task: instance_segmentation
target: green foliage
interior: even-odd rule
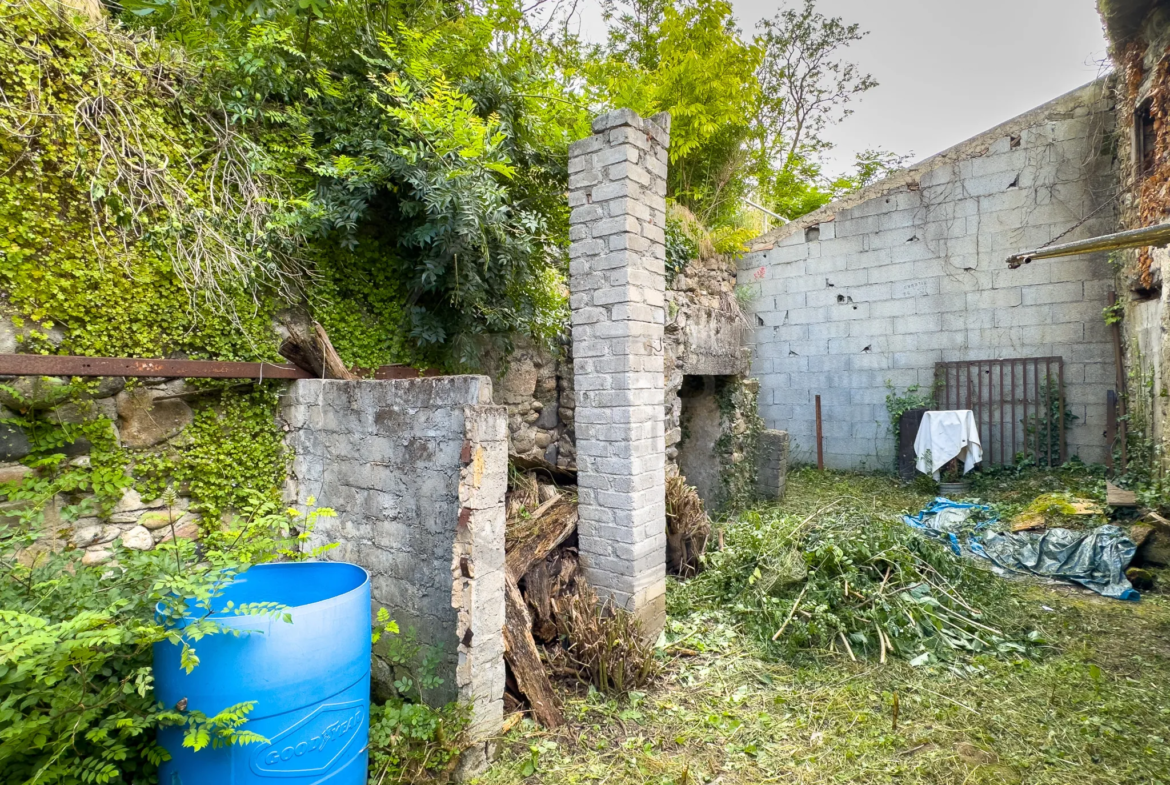
[[[899,394],[891,381],[887,379],[886,384],[887,392],[885,402],[890,422],[889,426],[896,446],[900,443],[900,419],[906,412],[914,409],[933,408],[934,404],[934,389],[925,392],[921,391],[921,386],[916,384],[907,387],[904,393]]]
[[[1022,421],[1026,439],[1022,461],[1032,461],[1039,465],[1059,465],[1061,461],[1061,435],[1060,423],[1063,408],[1063,426],[1066,431],[1079,419],[1063,401],[1063,393],[1057,378],[1046,376],[1043,383],[1045,388],[1039,397],[1043,398],[1045,411],[1041,413],[1026,414]]]
[[[0,492],[9,502],[18,502],[14,515],[25,524],[43,517],[48,509],[65,523],[80,517],[109,511],[132,481],[125,471],[125,457],[117,442],[111,421],[101,416],[75,425],[51,421],[45,413],[31,407],[31,403],[20,391],[9,385],[0,386],[18,404],[18,412],[0,422],[22,429],[28,438],[30,453],[23,462],[35,472],[20,481],[0,484]],[[79,442],[89,442],[90,460],[79,465],[69,462],[63,450]],[[65,385],[58,394],[65,398],[76,397],[80,385]],[[87,493],[75,504],[58,505],[59,501]],[[89,402],[74,403],[81,411]]]
[[[755,45],[742,43],[729,3],[722,0],[634,0],[621,7],[611,3],[606,10],[612,25],[604,57],[591,66],[591,75],[610,105],[631,108],[645,116],[668,110],[672,118],[668,187],[671,196],[694,211],[704,223],[716,225],[734,217],[747,184],[742,175],[742,145],[748,134],[750,116],[760,91],[754,75],[762,54]]]
[[[233,359],[273,358],[275,345],[268,322],[271,306],[253,297],[247,286],[270,280],[255,249],[236,246],[235,217],[221,209],[239,205],[215,185],[238,148],[219,139],[202,112],[183,110],[172,98],[189,76],[161,47],[99,30],[85,36],[56,8],[35,0],[22,0],[6,7],[0,31],[0,83],[7,98],[0,106],[0,126],[22,131],[0,135],[0,283],[16,310],[43,328],[62,327],[65,341],[57,348],[33,336],[28,348],[101,356],[158,356],[173,352]],[[246,256],[261,265],[244,273],[222,276],[217,289],[192,288],[192,280],[202,274],[190,266],[227,255]],[[251,244],[264,234],[257,226]]]
[[[378,610],[373,636],[373,644],[383,643],[379,653],[393,669],[397,696],[383,704],[372,706],[370,729],[370,771],[372,781],[415,782],[424,779],[446,779],[453,771],[463,747],[463,732],[471,718],[469,708],[456,701],[436,710],[422,699],[422,690],[440,686],[444,681],[436,675],[437,658],[434,652],[425,651],[417,642],[412,631],[403,634],[384,607]]]
[[[217,518],[223,512],[241,508],[253,502],[253,495],[258,493],[270,499],[277,499],[287,468],[288,456],[275,418],[279,394],[271,387],[258,386],[244,391],[228,389],[217,392],[213,389],[195,404],[194,422],[184,430],[182,438],[160,448],[133,455],[135,483],[144,498],[157,498],[165,487],[172,485],[188,488],[195,507],[209,519]]]
[[[686,232],[680,221],[668,217],[665,233],[665,244],[666,256],[665,265],[668,285],[679,274],[683,271],[688,263],[698,257],[699,253],[697,244]]]
[[[715,445],[715,451],[720,463],[720,503],[716,506],[725,512],[732,513],[745,509],[758,497],[756,488],[758,468],[759,438],[764,424],[758,413],[758,385],[753,381],[734,379],[723,383],[715,392],[721,416],[721,435]]]
[[[240,633],[222,626],[212,616],[213,612],[284,617],[284,608],[270,603],[220,609],[216,600],[233,578],[253,564],[290,551],[293,540],[289,517],[259,508],[249,511],[234,541],[208,539],[199,558],[191,541],[171,540],[146,553],[114,547],[120,569],[82,564],[77,550],[53,551],[37,541],[53,536],[42,517],[8,525],[0,544],[0,693],[0,783],[153,783],[155,767],[168,756],[155,742],[155,729],[164,724],[184,727],[184,745],[195,748],[251,743],[261,739],[244,726],[251,703],[225,707],[213,716],[158,704],[152,692],[151,645],[164,640],[183,647],[182,664],[189,670],[198,665],[197,642],[208,635]],[[280,544],[276,547],[255,547],[263,543]]]
[[[1001,627],[990,612],[1003,608],[1007,592],[1006,583],[904,525],[896,516],[873,513],[873,499],[844,498],[825,499],[823,508],[808,516],[772,510],[749,511],[725,529],[725,549],[707,553],[707,569],[686,584],[685,596],[696,610],[711,606],[712,601],[728,608],[769,654],[793,656],[805,650],[831,650],[876,660],[900,656],[916,665],[984,653],[1016,657],[1025,652],[1029,639],[1023,630]]]
[[[562,274],[567,237],[565,146],[585,116],[553,76],[547,45],[530,30],[518,6],[507,0],[473,11],[430,2],[408,8],[387,4],[374,12],[363,2],[289,4],[274,2],[183,3],[154,0],[129,4],[131,23],[150,25],[170,41],[179,42],[214,74],[208,87],[233,122],[262,143],[257,153],[310,196],[286,215],[290,230],[306,244],[302,255],[320,274],[307,286],[310,311],[329,327],[356,330],[334,343],[345,360],[367,366],[386,359],[451,367],[476,366],[486,344],[507,346],[514,331],[548,341],[561,330],[568,312]]]

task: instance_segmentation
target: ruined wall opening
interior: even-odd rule
[[[1135,152],[1134,161],[1136,170],[1135,174],[1138,181],[1143,179],[1153,172],[1156,162],[1156,137],[1157,131],[1153,114],[1153,102],[1151,98],[1147,98],[1136,107],[1134,118],[1133,141]]]
[[[719,398],[734,380],[734,376],[708,375],[684,375],[679,394],[681,405],[680,425],[683,437],[678,447],[678,463],[680,474],[694,487],[708,509],[717,508],[722,500],[721,465],[718,455],[717,444],[723,435],[722,416]]]

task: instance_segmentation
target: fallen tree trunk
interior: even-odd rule
[[[556,701],[552,686],[539,655],[532,634],[532,621],[515,580],[508,574],[505,584],[505,659],[515,679],[520,692],[530,703],[533,715],[538,722],[548,728],[559,727],[563,722],[563,716]]]

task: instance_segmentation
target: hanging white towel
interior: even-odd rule
[[[924,414],[914,443],[918,471],[932,475],[936,481],[940,479],[940,469],[952,459],[958,457],[964,465],[963,474],[969,473],[982,458],[982,446],[974,413],[970,410],[948,410],[944,411],[929,411]]]

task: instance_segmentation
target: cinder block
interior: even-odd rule
[[[1021,287],[1021,300],[1023,305],[1039,305],[1053,303],[1066,303],[1081,302],[1084,298],[1084,283],[1080,280],[1067,282]]]

